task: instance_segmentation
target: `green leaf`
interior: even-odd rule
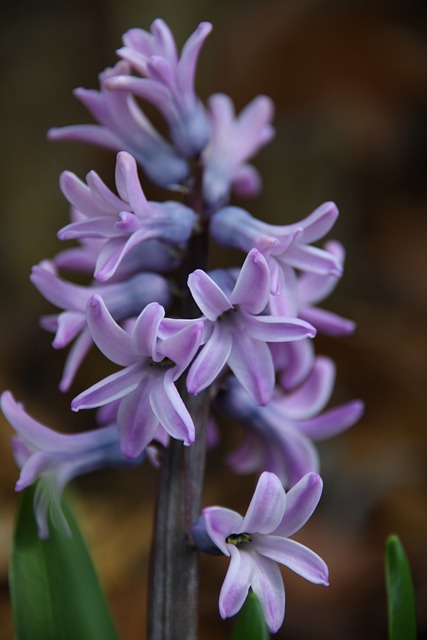
[[[386,548],[386,586],[388,606],[389,640],[416,640],[416,620],[414,592],[410,569],[406,554],[398,536],[393,535],[388,538]]]
[[[238,615],[231,638],[231,640],[269,640],[269,635],[262,608],[256,595],[252,592],[250,592],[241,611]]]
[[[34,486],[23,491],[19,510],[10,567],[10,591],[16,636],[17,640],[118,640],[110,614],[90,557],[79,529],[67,506],[63,504],[64,512],[72,532],[72,538],[62,537],[52,525],[50,529],[50,538],[46,540],[39,540],[33,510]]]

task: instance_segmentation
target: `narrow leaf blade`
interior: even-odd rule
[[[256,595],[252,592],[250,592],[241,611],[238,615],[231,638],[231,640],[268,640],[270,638],[262,609],[259,601]]]
[[[17,640],[68,640],[80,638],[89,638],[93,640],[118,640],[110,614],[89,554],[81,534],[73,517],[67,506],[63,505],[65,515],[72,531],[72,539],[61,536],[52,525],[50,529],[50,538],[46,540],[39,540],[33,510],[34,486],[23,491],[19,510],[12,553],[9,579],[12,608],[16,635]]]
[[[389,640],[416,640],[416,620],[414,591],[410,569],[406,554],[398,536],[393,535],[388,538],[386,548],[386,585],[388,608]]]

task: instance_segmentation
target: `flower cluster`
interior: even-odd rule
[[[59,503],[63,486],[77,475],[107,465],[132,466],[141,462],[154,448],[167,448],[172,438],[190,447],[200,432],[183,398],[183,390],[191,397],[209,388],[207,399],[218,414],[237,420],[244,427],[244,440],[226,459],[235,472],[261,474],[246,516],[221,507],[207,507],[192,529],[192,537],[201,550],[216,551],[232,559],[219,599],[221,617],[233,616],[242,606],[250,588],[259,598],[270,630],[275,633],[283,623],[285,598],[278,562],[316,583],[327,584],[327,566],[316,554],[290,538],[313,513],[321,494],[320,464],[314,441],[340,433],[356,422],[364,410],[360,400],[325,410],[334,389],[335,367],[331,359],[314,354],[313,339],[318,331],[340,336],[354,331],[353,322],[317,306],[333,290],[343,272],[344,250],[336,240],[316,246],[332,228],[339,214],[335,204],[327,201],[302,220],[278,227],[261,221],[242,208],[229,205],[232,192],[249,198],[261,189],[261,177],[249,161],[274,135],[272,101],[264,95],[255,99],[237,116],[229,96],[215,93],[204,105],[195,92],[195,74],[199,54],[212,25],[202,22],[179,53],[170,29],[162,20],[155,20],[150,31],[131,29],[124,36],[117,66],[100,74],[100,91],[79,89],[75,93],[97,122],[50,130],[50,139],[91,142],[117,152],[114,190],[92,170],[83,181],[68,170],[61,175],[60,187],[70,206],[70,222],[58,232],[58,239],[77,243],[33,268],[31,279],[38,291],[60,311],[42,318],[42,326],[55,334],[53,346],[60,349],[70,346],[59,388],[66,392],[75,381],[87,353],[94,344],[119,369],[76,395],[71,404],[72,411],[99,408],[99,427],[81,434],[61,435],[31,418],[8,391],[2,394],[1,409],[16,432],[12,451],[21,470],[17,491],[38,481],[34,508],[41,538],[49,535],[49,521],[66,532],[68,528]],[[242,251],[241,267],[209,270],[191,260],[193,247],[202,239]],[[170,199],[158,203],[148,200],[141,186],[139,170],[155,184],[170,191]],[[165,121],[168,138],[160,134],[142,111],[144,102],[157,109]],[[176,311],[179,300],[192,297],[196,317],[179,317]],[[79,284],[63,279],[62,269],[79,274]]]

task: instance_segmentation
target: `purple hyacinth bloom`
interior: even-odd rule
[[[121,282],[143,271],[152,271],[160,273],[170,272],[178,267],[180,262],[179,255],[177,248],[154,239],[145,241],[132,249],[122,259],[113,276],[109,278],[109,282]],[[85,237],[77,239],[77,246],[69,247],[58,253],[52,260],[57,268],[85,274],[92,276],[96,268],[98,257],[107,240],[100,238]],[[86,216],[74,207],[70,207],[70,217],[72,223],[86,221]]]
[[[213,215],[210,227],[210,232],[214,240],[221,245],[238,248],[246,252],[256,246],[268,259],[272,277],[272,293],[278,293],[283,279],[282,270],[284,266],[303,271],[340,276],[342,272],[342,265],[335,254],[310,244],[321,239],[333,226],[339,214],[336,205],[331,202],[326,202],[304,219],[295,224],[278,226],[263,222],[253,217],[246,211],[238,207],[225,207]]]
[[[58,232],[58,237],[62,240],[89,238],[102,238],[106,240],[98,256],[94,275],[97,280],[104,282],[113,276],[124,258],[134,249],[148,240],[156,239],[171,245],[182,246],[190,237],[196,216],[191,209],[177,202],[170,201],[160,203],[147,201],[141,187],[134,158],[126,152],[121,152],[117,155],[116,170],[116,185],[119,197],[110,191],[95,172],[90,172],[87,177],[87,186],[72,173],[63,172],[60,183],[64,194],[72,205],[86,216],[85,219],[71,223]]]
[[[6,391],[1,396],[1,408],[6,418],[17,433],[12,442],[14,457],[21,471],[15,490],[20,491],[38,481],[34,501],[34,509],[40,538],[49,538],[48,522],[49,518],[57,529],[66,535],[71,535],[70,529],[61,508],[61,496],[65,485],[78,476],[106,466],[134,466],[142,462],[144,454],[131,462],[123,456],[120,450],[119,436],[116,425],[112,424],[98,429],[76,434],[62,434],[50,429],[34,419],[26,412],[21,404],[16,402],[10,392]]]
[[[74,95],[81,101],[99,124],[75,125],[50,129],[47,136],[52,140],[85,142],[117,151],[125,150],[133,155],[148,177],[156,184],[162,187],[168,187],[180,183],[188,177],[188,163],[156,130],[144,114],[131,92],[109,90],[104,83],[111,78],[129,75],[131,70],[129,64],[122,60],[112,68],[107,69],[99,76],[101,91],[79,88],[74,91]]]
[[[360,400],[354,400],[324,411],[330,399],[334,388],[336,369],[332,360],[326,357],[318,356],[315,361],[311,373],[299,387],[288,393],[284,393],[277,387],[272,400],[266,407],[257,406],[238,382],[231,378],[226,391],[217,398],[217,408],[226,415],[239,421],[244,429],[244,439],[238,448],[228,456],[228,462],[236,473],[245,473],[267,470],[276,473],[284,486],[293,486],[306,473],[319,471],[319,457],[313,442],[328,438],[344,431],[358,421],[363,413],[364,405]]]
[[[195,74],[198,57],[202,46],[213,26],[207,22],[202,22],[186,42],[179,57],[173,36],[169,28],[163,20],[157,18],[151,26],[151,33],[141,29],[131,29],[123,37],[124,46],[118,50],[119,56],[128,62],[143,78],[125,74],[105,79],[105,85],[108,89],[129,92],[150,102],[161,112],[168,124],[171,138],[179,151],[186,156],[195,156],[204,149],[209,139],[209,126],[204,107],[195,94]]]
[[[232,100],[225,94],[214,94],[209,99],[209,111],[211,122],[211,137],[202,157],[204,167],[203,180],[203,195],[205,200],[212,209],[223,206],[227,200],[231,187],[238,196],[249,197],[255,195],[261,189],[261,178],[257,170],[247,162],[259,149],[270,141],[274,135],[274,130],[271,124],[273,113],[273,103],[267,96],[259,96],[246,106],[236,118]]]
[[[277,293],[271,295],[269,302],[269,310],[275,315],[295,315],[313,324],[319,331],[328,335],[343,336],[353,332],[355,328],[355,323],[332,312],[317,307],[318,303],[323,301],[335,288],[340,278],[337,272],[327,273],[318,273],[310,271],[304,271],[298,276],[293,268],[283,265],[281,276],[282,280],[278,289]],[[335,258],[343,268],[345,255],[344,247],[338,241],[330,241],[324,244],[324,251]]]
[[[196,270],[188,277],[188,285],[195,301],[206,318],[206,324],[211,326],[211,333],[191,367],[187,379],[187,389],[192,394],[196,394],[210,385],[218,377],[226,363],[255,402],[265,406],[270,400],[273,392],[275,375],[272,356],[267,343],[292,341],[314,336],[316,332],[312,325],[299,319],[261,315],[265,308],[270,294],[270,274],[268,265],[265,259],[257,249],[252,249],[247,256],[232,290],[221,286],[202,270]]]
[[[87,322],[94,341],[107,358],[124,368],[102,380],[77,396],[70,405],[74,411],[102,406],[120,399],[117,414],[117,420],[123,454],[130,458],[138,456],[151,440],[160,423],[170,436],[190,445],[195,439],[195,428],[191,417],[174,384],[191,362],[200,344],[203,334],[203,322],[190,322],[177,321],[175,332],[170,331],[173,320],[168,320],[169,334],[166,339],[160,340],[161,325],[164,318],[164,309],[157,303],[148,304],[138,317],[130,332],[122,328],[114,321],[100,296],[94,296],[89,302],[87,312]]]
[[[62,313],[43,317],[41,323],[44,328],[55,333],[53,347],[57,349],[64,348],[75,340],[66,360],[63,374],[59,387],[63,392],[68,390],[81,364],[93,343],[93,339],[87,326],[86,317],[86,309],[89,299],[94,295],[101,295],[113,318],[118,322],[137,316],[148,303],[155,301],[164,306],[169,306],[171,297],[167,281],[161,275],[149,273],[140,273],[123,282],[100,285],[93,283],[89,286],[81,286],[64,280],[58,276],[53,263],[46,261],[33,267],[30,279],[36,288],[53,304],[63,309]]]
[[[216,506],[203,509],[200,521],[193,527],[192,534],[196,544],[203,528],[217,548],[231,560],[219,597],[219,609],[222,619],[234,616],[242,607],[251,588],[259,599],[269,630],[273,633],[277,632],[283,623],[285,611],[285,591],[282,577],[278,564],[282,564],[313,583],[328,585],[328,569],[324,561],[315,553],[303,545],[289,538],[306,523],[317,506],[322,490],[322,479],[316,474],[312,473],[305,476],[286,494],[278,477],[272,473],[264,472],[260,477],[245,517],[232,510]],[[205,539],[201,536],[204,548]]]

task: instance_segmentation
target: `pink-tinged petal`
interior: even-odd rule
[[[253,554],[255,566],[253,574],[252,589],[259,600],[264,614],[267,625],[271,633],[276,633],[283,623],[285,612],[285,590],[281,573],[277,564],[271,560],[256,553]]]
[[[327,275],[331,274],[340,277],[343,271],[343,267],[335,257],[324,250],[317,247],[296,242],[289,247],[283,257],[283,261],[290,266],[303,271],[309,271],[323,275]]]
[[[232,468],[234,472],[243,474],[253,472],[265,467],[264,463],[265,457],[265,450],[260,444],[260,437],[248,431],[245,435],[243,442],[234,451],[227,455],[226,460],[228,465]]]
[[[337,207],[334,202],[325,202],[316,209],[308,216],[303,220],[296,224],[304,229],[303,238],[304,242],[307,243],[315,242],[327,234],[333,226],[339,214]]]
[[[31,282],[46,299],[53,304],[63,309],[78,311],[85,311],[86,305],[89,295],[87,287],[79,286],[66,281],[56,275],[55,270],[51,270],[53,264],[46,261],[33,267],[30,278]]]
[[[92,144],[108,149],[113,150],[120,148],[121,144],[120,138],[106,127],[94,124],[92,125],[73,125],[60,128],[51,128],[47,135],[49,140],[58,141],[63,141],[80,142]]]
[[[242,523],[242,532],[267,534],[273,531],[277,528],[283,517],[285,511],[286,501],[286,495],[282,485],[278,477],[274,474],[267,472],[261,474],[246,514]]]
[[[252,554],[244,551],[240,551],[234,546],[230,545],[231,561],[223,584],[221,590],[219,600],[219,608],[220,614],[223,619],[234,616],[241,608],[245,601],[256,571],[256,568]]]
[[[138,317],[134,325],[131,336],[131,345],[134,352],[143,356],[148,356],[157,362],[163,358],[157,354],[157,340],[160,324],[163,320],[165,315],[165,310],[160,304],[154,302],[147,305]]]
[[[207,532],[215,544],[226,556],[230,556],[230,545],[226,543],[226,538],[234,533],[242,532],[241,527],[243,519],[241,515],[234,511],[229,509],[214,506],[206,508],[202,512]]]
[[[256,249],[252,249],[248,254],[241,269],[234,288],[230,296],[230,302],[234,305],[240,305],[243,310],[252,314],[258,314],[262,312],[266,306],[270,295],[270,271],[266,260],[262,254]]]
[[[268,261],[272,278],[271,293],[269,300],[269,310],[271,315],[277,316],[292,317],[297,318],[300,304],[299,298],[298,278],[294,269],[285,265],[281,265],[277,260],[271,257]]]
[[[302,383],[309,373],[314,363],[315,357],[313,343],[310,339],[285,343],[282,348],[286,349],[288,357],[288,362],[283,372],[280,377],[280,383],[283,389],[289,391]],[[272,343],[271,347],[276,346]]]
[[[122,366],[133,364],[139,359],[132,348],[129,334],[120,327],[114,320],[108,310],[103,300],[100,296],[93,296],[89,301],[87,308],[87,324],[95,343],[105,356],[113,362]]]
[[[312,583],[319,584],[328,585],[328,569],[326,563],[315,553],[303,545],[293,540],[273,535],[263,537],[259,536],[254,542],[257,552],[269,558],[286,566]]]
[[[268,342],[286,342],[308,338],[314,338],[316,334],[316,330],[312,325],[305,321],[297,318],[289,318],[270,316],[254,316],[242,312],[241,317],[241,324],[251,337],[257,340]]]
[[[363,414],[364,410],[364,403],[359,400],[354,400],[323,413],[311,419],[298,421],[298,429],[306,435],[315,440],[320,440],[334,436],[342,432],[357,422]]]
[[[202,22],[187,40],[183,47],[177,69],[177,78],[179,86],[179,90],[184,94],[191,94],[194,90],[194,79],[197,60],[202,46],[206,38],[210,33],[212,29],[212,24],[208,22]]]
[[[152,440],[155,433],[159,425],[159,420],[152,410],[150,402],[151,384],[150,380],[146,379],[131,393],[124,397],[120,403],[117,415],[117,423],[120,436],[121,448],[122,454],[128,458],[135,458],[145,449]]]
[[[266,343],[256,340],[245,334],[234,330],[232,346],[228,360],[228,365],[242,385],[256,403],[262,405],[268,404],[272,397],[274,386],[275,373],[271,353]]]
[[[80,366],[93,344],[93,339],[88,329],[85,329],[80,335],[70,349],[66,359],[61,380],[59,384],[59,389],[64,393],[68,391],[75,377]]]
[[[169,337],[159,344],[157,351],[159,355],[163,355],[173,361],[176,365],[174,376],[175,381],[187,367],[193,359],[200,345],[204,329],[203,322],[199,323],[192,323],[174,335]]]
[[[142,217],[150,213],[151,209],[143,192],[138,176],[136,161],[128,152],[120,151],[117,156],[115,177],[117,189],[120,196],[124,201],[129,203],[132,211],[138,216]]]
[[[278,527],[273,533],[274,536],[289,537],[301,529],[311,516],[316,508],[320,499],[323,487],[323,481],[317,473],[308,473],[296,484],[287,492],[287,499],[285,512],[282,521]]]
[[[86,319],[84,313],[80,312],[66,311],[57,316],[57,329],[55,337],[52,344],[55,349],[61,349],[68,345],[86,325]]]
[[[144,371],[139,363],[137,363],[107,377],[94,385],[74,398],[71,404],[72,411],[78,411],[82,409],[88,409],[105,405],[123,397],[135,390],[146,375],[146,371]]]
[[[59,184],[61,190],[68,201],[72,206],[81,211],[87,215],[99,215],[101,212],[94,206],[90,188],[85,184],[73,173],[69,171],[64,171],[60,176]]]
[[[262,179],[260,174],[256,168],[249,164],[243,164],[237,169],[231,182],[232,189],[236,195],[242,198],[246,198],[253,197],[261,191],[262,187]]]
[[[65,436],[49,429],[35,420],[27,414],[22,404],[15,401],[14,396],[8,391],[4,391],[0,398],[0,404],[2,412],[10,424],[20,437],[33,446],[49,452],[64,446],[64,440]]]
[[[232,346],[232,335],[220,323],[216,323],[213,328],[213,332],[191,366],[186,381],[187,389],[190,394],[196,395],[215,381],[218,376],[226,364],[230,354]]]
[[[98,238],[103,239],[117,236],[118,233],[114,225],[115,218],[104,215],[101,217],[93,217],[85,220],[72,223],[67,225],[58,231],[57,236],[59,240],[67,240],[93,238]]]
[[[326,310],[314,307],[303,307],[300,311],[300,317],[313,324],[318,330],[327,335],[338,336],[343,336],[351,334],[355,329],[355,322],[349,319],[345,318]]]
[[[164,428],[172,437],[183,442],[187,446],[193,443],[195,438],[195,429],[193,421],[180,395],[167,373],[162,380],[157,381],[152,386],[150,394],[150,403],[153,411]]]
[[[123,257],[123,253],[126,242],[126,237],[118,237],[109,239],[100,250],[98,255],[94,272],[94,276],[99,282],[103,283],[110,279],[116,272],[120,264]]]
[[[189,275],[188,280],[188,286],[195,301],[202,312],[209,320],[214,321],[223,313],[231,309],[232,305],[227,297],[218,285],[203,271],[198,269]]]
[[[87,175],[86,180],[91,192],[94,203],[102,210],[114,215],[123,210],[130,210],[129,200],[123,200],[110,190],[95,171],[90,171]]]
[[[334,362],[329,358],[322,356],[318,356],[315,361],[313,368],[309,376],[300,387],[291,393],[277,400],[277,406],[288,419],[303,420],[312,417],[317,414],[325,407],[331,396],[335,381],[336,368]]]

